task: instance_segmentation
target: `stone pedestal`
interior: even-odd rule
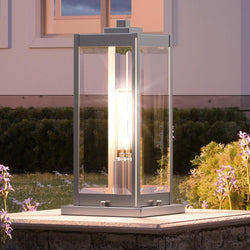
[[[61,209],[34,212],[11,214],[11,219],[14,230],[12,240],[7,240],[6,249],[45,249],[61,250],[78,249],[158,249],[235,249],[249,249],[250,243],[250,213],[246,211],[206,210],[189,209],[183,214],[142,218],[106,217],[82,216],[69,216],[61,215]]]

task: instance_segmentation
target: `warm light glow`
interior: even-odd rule
[[[128,153],[126,152],[131,153],[132,137],[132,96],[131,89],[130,89],[124,88],[126,89],[118,89],[116,92],[117,117],[117,149],[119,152]]]
[[[132,113],[132,97],[131,80],[129,62],[131,59],[129,51],[124,54],[117,54],[116,47],[110,46],[108,49],[108,167],[108,185],[110,189],[112,189],[114,194],[131,194],[132,188]],[[116,61],[116,56],[119,55],[119,60]]]

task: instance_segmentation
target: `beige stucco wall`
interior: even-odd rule
[[[35,24],[36,26],[34,15],[36,11],[34,2],[36,0],[24,0],[20,1],[16,0],[12,0],[11,17],[11,48],[7,49],[0,49],[0,93],[3,95],[41,95],[56,94],[61,95],[68,94],[72,94],[72,81],[73,63],[72,48],[31,48],[34,37],[33,32]]]
[[[241,1],[229,0],[176,0],[174,6],[173,27],[175,49],[173,53],[174,61],[174,92],[179,95],[237,95],[241,93],[241,53]]]
[[[248,0],[242,0],[241,11],[241,94],[244,95],[250,95],[250,44],[250,1]]]
[[[250,90],[246,83],[247,73],[244,73],[244,85],[242,81],[242,56],[246,47],[249,53],[248,43],[242,43],[243,33],[250,32],[246,24],[242,30],[242,12],[247,13],[250,8],[249,4],[245,4],[245,9],[241,5],[242,1],[228,0],[174,0],[172,13],[169,8],[165,13],[172,14],[172,18],[165,18],[165,31],[174,33],[173,66],[174,95],[241,95],[244,88],[244,94],[250,94]],[[31,48],[34,37],[32,30],[34,30],[36,9],[34,4],[35,0],[12,0],[11,17],[11,49],[0,49],[0,95],[73,95],[73,48]],[[166,0],[166,7],[170,5],[171,0]],[[249,59],[243,62],[250,64]]]

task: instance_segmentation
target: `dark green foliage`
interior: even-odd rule
[[[72,108],[29,108],[27,109],[20,107],[15,109],[7,108],[0,108],[0,160],[1,164],[10,165],[13,173],[36,172],[50,172],[54,170],[65,172],[72,172],[73,158],[73,112]]]
[[[175,135],[174,144],[174,171],[180,174],[184,174],[188,173],[191,167],[190,160],[194,159],[196,155],[200,155],[200,148],[212,141],[225,144],[238,140],[238,131],[250,131],[250,123],[244,114],[237,108],[226,108],[222,109],[218,108],[202,109],[195,108],[193,109],[179,109],[181,110],[174,109],[174,137]]]
[[[108,163],[108,126],[107,109],[103,108],[85,108],[82,113],[81,121],[80,124],[84,138],[83,142],[84,152],[83,156],[81,159],[81,165],[84,165],[85,172],[97,172],[102,171],[107,169]],[[82,122],[84,117],[84,122]]]
[[[6,108],[0,108],[0,163],[11,166],[12,171],[17,173],[30,172],[49,172],[55,170],[63,172],[72,172],[73,168],[73,108],[18,108],[14,109]],[[183,174],[188,172],[191,167],[190,161],[200,154],[200,148],[212,141],[225,144],[238,139],[237,132],[241,130],[246,132],[250,132],[250,124],[244,114],[236,108],[220,109],[213,108],[209,109],[174,109],[174,171]],[[84,116],[85,123],[80,123],[82,131],[81,138],[81,150],[85,153],[80,155],[80,160],[87,172],[94,172],[104,168],[107,164],[108,151],[107,146],[108,139],[107,108],[85,108],[81,110],[81,120]],[[161,151],[155,142],[155,128],[159,127],[159,121],[164,120],[165,125],[164,138],[164,142],[168,141],[168,113],[166,109],[165,112],[148,109],[143,111],[143,148],[145,156],[145,173],[151,173],[157,169],[158,165],[157,160],[161,159]],[[167,154],[168,144],[164,143],[163,148],[165,154]]]
[[[143,155],[143,170],[144,174],[153,175],[151,174],[156,174],[159,167],[159,161],[162,157],[162,154],[166,156],[168,153],[168,112],[165,112],[166,110],[160,108],[158,109],[143,109],[141,123],[142,121],[142,132],[143,140],[141,140],[141,143]],[[161,142],[160,137],[162,134],[164,138],[162,144]],[[163,132],[161,129],[161,126],[165,128]]]

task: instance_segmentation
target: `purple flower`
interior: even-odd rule
[[[241,131],[239,131],[239,134],[238,134],[241,139],[245,139],[246,138],[250,136],[246,133]]]
[[[54,171],[57,176],[62,177],[62,174],[57,171]]]
[[[10,183],[8,188],[10,189],[8,190],[14,191],[13,187],[11,185]]]
[[[9,171],[9,167],[5,166],[1,164],[0,165],[0,171],[8,172]]]
[[[245,156],[243,155],[246,155],[248,158],[250,155],[249,145],[250,143],[250,138],[249,134],[240,131],[239,134],[240,139],[239,140],[239,146],[240,146],[242,150],[241,155]]]
[[[231,166],[225,166],[223,164],[219,170],[217,170],[218,174],[218,180],[216,184],[217,188],[214,194],[214,195],[221,196],[228,196],[233,190],[237,188],[236,184],[235,169]]]
[[[8,216],[8,212],[3,209],[0,212],[0,220],[1,224],[0,228],[1,234],[1,241],[3,245],[4,245],[7,239],[7,237],[12,238],[11,233],[14,230],[11,228],[11,224],[10,219]]]
[[[33,206],[31,203],[33,199],[31,198],[27,198],[29,199],[26,199],[23,201],[22,208],[23,209],[22,212],[35,211],[36,211],[38,206],[39,206],[39,203],[37,202],[33,202]]]
[[[14,190],[10,184],[10,178],[12,177],[9,173],[8,171],[9,169],[10,168],[0,164],[0,196],[5,200],[6,200],[8,195],[9,191],[14,191]]]
[[[64,180],[66,184],[67,183],[69,185],[73,184],[72,183],[72,182],[66,179]]]
[[[193,209],[193,206],[191,205],[185,205],[185,208],[188,209]]]
[[[208,207],[208,202],[204,200],[203,199],[202,208],[205,209]]]
[[[36,185],[42,188],[45,186],[39,182],[37,182]]]

